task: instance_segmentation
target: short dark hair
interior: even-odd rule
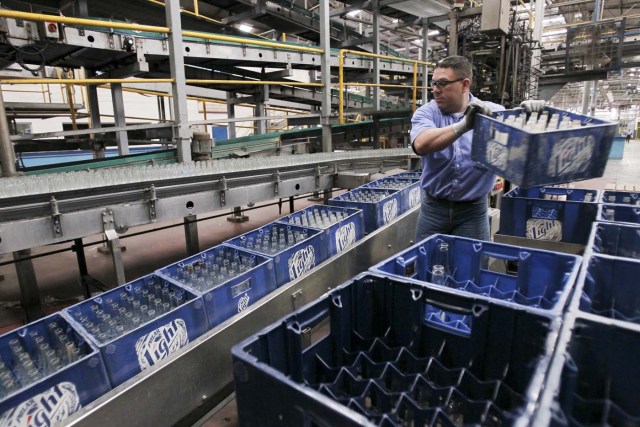
[[[445,58],[441,60],[437,63],[437,68],[448,68],[453,69],[458,79],[465,78],[471,79],[473,75],[471,63],[466,57],[462,56],[451,56]]]

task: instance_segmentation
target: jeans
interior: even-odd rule
[[[488,197],[482,197],[474,201],[466,202],[455,202],[438,199],[434,199],[427,195],[423,198],[416,229],[416,241],[420,241],[436,233],[453,235],[487,241],[490,241],[488,211]]]

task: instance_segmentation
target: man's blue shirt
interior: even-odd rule
[[[495,175],[491,172],[475,163],[471,158],[471,150],[473,135],[473,131],[468,131],[458,138],[454,143],[440,151],[421,156],[423,172],[421,178],[421,184],[424,191],[432,197],[458,201],[475,200],[485,195],[492,189],[495,182]],[[464,115],[463,113],[448,114],[441,111],[433,99],[427,104],[419,108],[412,117],[411,142],[423,131],[428,129],[446,127],[462,120]],[[498,104],[488,102],[482,102],[494,111],[505,110]],[[480,101],[470,94],[470,101]]]

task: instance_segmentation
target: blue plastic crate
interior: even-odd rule
[[[621,224],[604,222],[595,222],[593,225],[589,242],[588,249],[594,253],[629,258],[640,259],[640,225]]]
[[[312,205],[302,210],[281,218],[276,222],[281,223],[314,228],[324,230],[328,240],[327,257],[331,257],[340,253],[352,246],[364,236],[364,223],[363,212],[359,209],[353,209],[334,206],[316,205]]]
[[[620,328],[598,320],[590,316],[577,315],[569,319],[565,323],[536,418],[532,425],[571,426],[640,426],[640,344],[640,329]]]
[[[620,191],[603,191],[602,196],[602,203],[611,204],[639,205],[640,205],[640,192]]]
[[[66,418],[111,389],[103,361],[98,350],[59,314],[55,314],[0,336],[0,361],[2,365],[0,369],[0,426],[58,425]],[[34,364],[36,371],[28,369]],[[21,351],[27,355],[26,360]]]
[[[327,238],[324,232],[317,229],[300,227],[293,225],[283,224],[275,222],[229,240],[225,243],[247,251],[254,252],[273,259],[275,270],[276,286],[280,286],[290,281],[297,279],[327,259]],[[284,244],[274,243],[271,238],[274,234],[274,229],[280,237],[281,233],[286,239]],[[256,245],[261,241],[261,246]],[[271,242],[267,247],[267,241]],[[291,239],[289,233],[293,234]]]
[[[403,179],[420,179],[422,174],[422,170],[417,170],[413,171],[403,172],[396,174],[389,176],[391,177]]]
[[[170,358],[173,354],[204,333],[208,328],[207,320],[202,298],[185,289],[154,274],[151,274],[65,309],[63,313],[78,330],[100,350],[110,379],[111,385],[115,387],[144,370],[149,369],[163,360]],[[131,316],[121,311],[123,307]]]
[[[372,271],[416,283],[433,283],[432,271],[434,265],[446,265],[445,280],[439,286],[451,292],[463,292],[477,295],[484,299],[497,301],[511,307],[517,306],[540,310],[546,310],[557,314],[561,313],[568,299],[579,272],[581,257],[577,256],[445,235],[434,235],[394,256],[387,259],[372,267]],[[448,244],[448,254],[444,255],[438,252],[441,242]]]
[[[397,190],[387,190],[359,187],[329,200],[330,205],[361,209],[363,211],[365,224],[365,232],[370,233],[390,222],[394,220],[403,213],[402,193]],[[370,201],[363,201],[368,199]]]
[[[597,203],[600,196],[599,191],[548,187],[536,187],[531,189],[516,188],[506,193],[501,199],[500,226],[500,234],[515,236],[538,240],[557,241],[587,245],[591,224],[596,218],[598,207]]]
[[[638,280],[640,276],[640,261],[603,255],[593,254],[585,258],[585,263],[576,288],[576,292],[580,292],[579,310],[585,312],[611,319],[640,324],[640,286]]]
[[[475,122],[472,150],[472,159],[498,175],[519,186],[529,187],[560,183],[603,176],[612,142],[616,132],[617,124],[545,106],[546,115],[557,114],[562,120],[579,121],[583,127],[572,129],[563,129],[552,131],[533,132],[525,131],[521,125],[511,124],[504,122],[511,117],[525,114],[523,109],[518,109],[495,112],[490,116],[480,115]]]
[[[402,194],[402,200],[403,204],[402,208],[402,212],[409,210],[420,203],[422,198],[421,195],[422,192],[419,178],[415,179],[403,179],[393,176],[379,179],[368,183],[359,188],[372,188],[392,190],[399,190]]]
[[[634,224],[640,224],[640,206],[624,205],[600,204],[598,208],[597,221],[601,221]]]
[[[382,426],[433,425],[511,425],[517,422],[525,424],[530,420],[550,362],[560,322],[558,318],[521,310],[515,310],[473,297],[444,293],[433,287],[415,284],[369,273],[357,277],[232,348],[236,397],[240,426],[265,425],[300,426],[304,425],[333,426],[376,425]]]
[[[161,277],[178,284],[203,297],[209,328],[212,328],[245,309],[250,305],[276,289],[275,269],[272,259],[242,250],[223,244],[207,250],[161,269],[155,272]]]

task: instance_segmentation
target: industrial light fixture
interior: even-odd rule
[[[439,30],[431,30],[428,32],[428,36],[433,36],[438,35],[440,34]]]
[[[238,28],[240,31],[245,32],[251,32],[253,29],[254,28],[250,25],[246,24],[241,24]]]
[[[355,11],[348,12],[347,15],[351,17],[355,17],[357,15],[362,11],[360,10],[353,10]]]

